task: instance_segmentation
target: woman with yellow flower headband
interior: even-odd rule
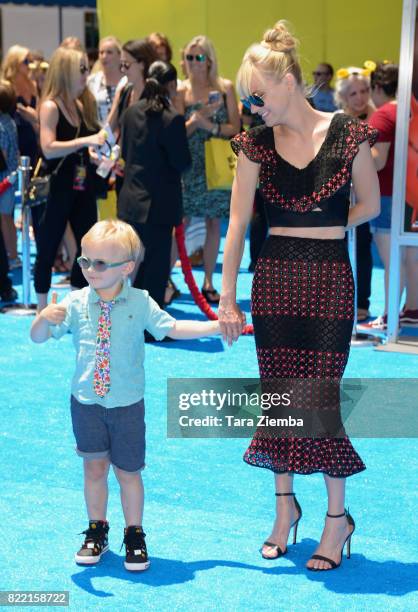
[[[335,100],[338,107],[346,114],[366,122],[375,110],[370,95],[370,74],[375,65],[373,61],[365,61],[362,67],[353,67],[341,68],[336,72],[335,93]],[[357,321],[364,321],[370,316],[369,309],[370,304],[372,269],[373,265],[371,249],[372,238],[369,223],[367,222],[357,227],[356,231],[357,239],[356,243],[357,247]]]
[[[358,119],[367,121],[375,109],[370,96],[370,74],[375,66],[374,62],[366,61],[363,66],[363,68],[355,67],[340,68],[336,73],[335,92],[335,101],[337,106],[345,113]]]

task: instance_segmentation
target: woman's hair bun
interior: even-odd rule
[[[290,52],[295,50],[297,43],[297,41],[289,31],[287,24],[284,20],[280,20],[270,29],[265,32],[262,42],[263,46],[267,46],[273,50],[279,52]]]

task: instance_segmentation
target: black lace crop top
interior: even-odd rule
[[[315,158],[304,169],[298,169],[280,156],[275,149],[273,129],[263,125],[251,129],[236,136],[231,142],[232,149],[237,155],[241,151],[252,161],[260,164],[259,186],[265,205],[269,226],[298,227],[347,226],[352,164],[362,142],[368,140],[371,147],[375,142],[379,133],[366,124],[342,113],[336,113],[332,119],[325,139]]]

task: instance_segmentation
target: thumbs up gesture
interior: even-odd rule
[[[57,302],[58,298],[58,294],[53,291],[52,296],[51,303],[47,306],[41,311],[40,316],[44,319],[51,325],[56,325],[60,324],[64,321],[66,313],[66,309],[64,306],[60,306]]]

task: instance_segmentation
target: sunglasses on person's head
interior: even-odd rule
[[[251,94],[245,98],[241,98],[242,103],[247,109],[251,109],[251,105],[259,107],[263,107],[265,103],[262,97],[262,96],[255,94]]]
[[[140,63],[136,60],[135,60],[131,62],[123,61],[121,61],[119,65],[120,69],[123,70],[121,69],[129,70],[130,66],[135,63]]]
[[[204,54],[195,54],[197,55],[190,54],[186,54],[186,60],[190,62],[195,60],[198,62],[203,62],[205,61],[207,56]]]
[[[132,261],[131,259],[125,260],[121,262],[109,263],[102,260],[98,259],[91,260],[90,258],[83,256],[77,257],[77,262],[83,270],[88,270],[91,266],[95,272],[103,272],[110,268],[114,268]]]
[[[83,75],[89,72],[89,67],[85,65],[81,64],[83,65],[80,65],[80,73]]]

